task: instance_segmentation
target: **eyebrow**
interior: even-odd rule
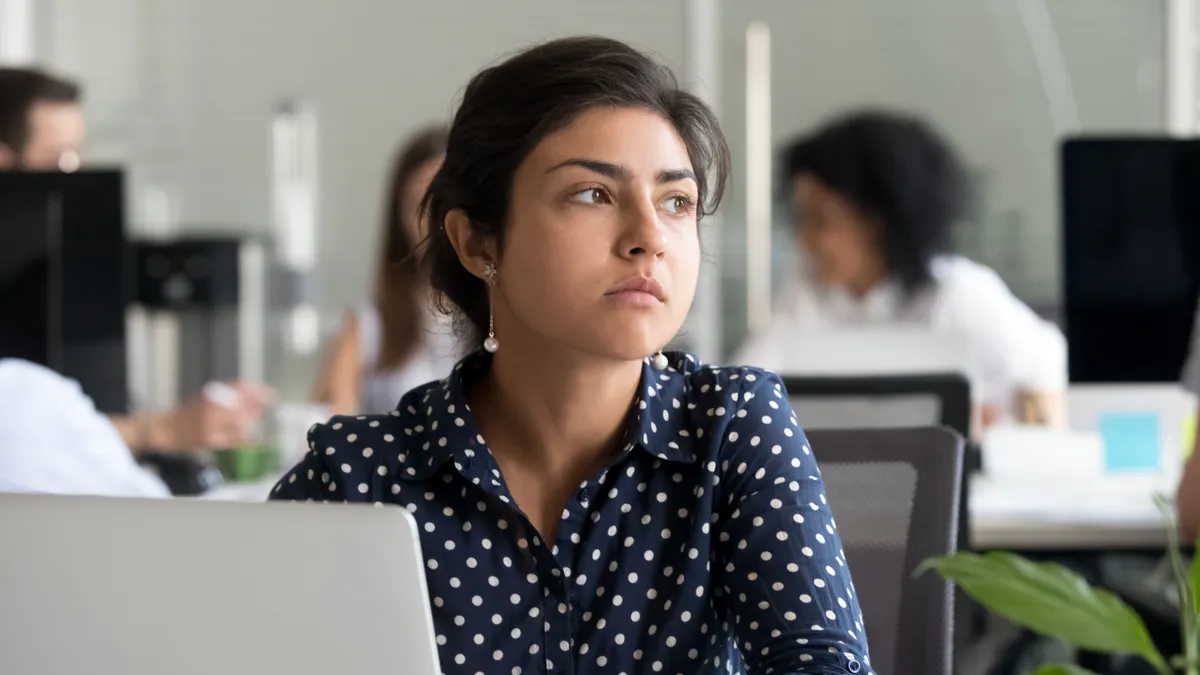
[[[578,158],[573,158],[560,163],[548,169],[547,173],[571,166],[583,168],[588,170],[616,180],[631,180],[632,172],[626,167],[608,162]],[[661,184],[685,180],[690,180],[699,183],[692,169],[679,169],[666,169],[658,171],[656,175],[657,182]]]

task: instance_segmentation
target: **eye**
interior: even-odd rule
[[[662,202],[661,207],[668,212],[673,214],[682,215],[690,213],[693,209],[694,201],[690,196],[680,194],[678,195],[673,195],[667,198]]]
[[[591,187],[572,194],[570,198],[574,201],[587,204],[602,204],[611,202],[610,196],[605,189],[597,187]]]

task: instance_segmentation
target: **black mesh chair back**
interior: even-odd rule
[[[856,429],[852,430],[814,429],[805,432],[817,458],[862,609],[874,672],[896,675],[951,675],[953,667],[953,586],[931,572],[914,579],[912,573],[925,558],[955,552],[964,443],[960,434],[945,428]]]
[[[807,431],[817,429],[847,429],[944,426],[956,432],[965,439],[970,438],[972,414],[970,382],[962,373],[929,373],[885,376],[848,376],[842,377],[781,375],[782,379],[801,426]],[[961,495],[958,519],[958,546],[965,550],[970,549],[969,474],[979,468],[980,462],[978,449],[967,447],[959,491]]]

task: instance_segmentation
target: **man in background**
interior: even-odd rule
[[[99,414],[77,384],[46,368],[0,353],[0,490],[101,494],[156,495],[166,491],[160,484],[128,476],[135,467],[129,453],[182,453],[240,446],[260,414],[267,389],[259,385],[237,383],[207,388],[222,395],[199,394],[178,408],[169,411],[105,417]],[[79,85],[35,69],[0,67],[0,171],[74,171],[81,166],[86,130]]]
[[[82,109],[80,88],[72,83],[35,70],[14,68],[0,68],[0,169],[10,170],[17,169],[42,171],[55,170],[71,171],[79,168],[85,134],[85,123]]]

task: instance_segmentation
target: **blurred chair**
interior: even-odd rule
[[[965,438],[970,438],[971,416],[970,384],[965,376],[954,372],[879,376],[807,376],[785,375],[781,377],[801,425],[806,430],[945,426]],[[964,549],[969,548],[970,521],[969,514],[969,473],[979,468],[980,462],[978,449],[971,447],[966,453],[959,488],[961,497],[958,518],[958,545]]]
[[[963,439],[956,432],[944,428],[814,430],[805,432],[820,462],[827,494],[836,519],[846,558],[853,574],[870,644],[872,671],[897,675],[951,675],[953,664],[953,586],[931,572],[914,579],[911,572],[926,558],[955,552],[958,527],[959,480],[962,473]]]

